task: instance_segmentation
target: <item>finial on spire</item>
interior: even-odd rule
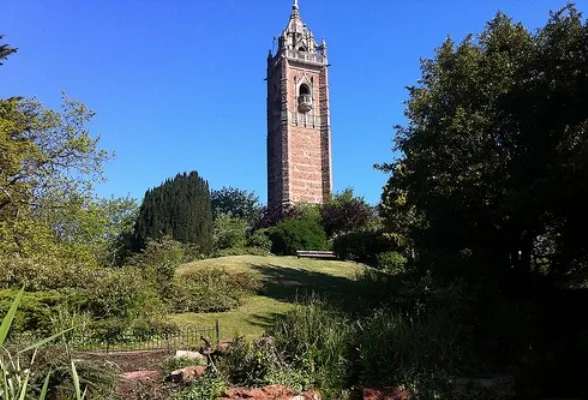
[[[299,7],[298,0],[294,0],[293,8],[296,9],[300,8]]]

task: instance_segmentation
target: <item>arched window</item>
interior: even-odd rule
[[[310,94],[310,90],[307,84],[301,84],[299,89],[299,93],[301,96],[304,95],[308,95]]]
[[[311,91],[309,85],[305,84],[301,84],[299,88],[298,105],[299,112],[306,113],[312,109],[312,98]]]
[[[297,50],[300,52],[306,52],[306,49],[303,47],[301,47]]]

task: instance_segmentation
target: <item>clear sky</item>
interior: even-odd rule
[[[49,107],[58,107],[62,89],[72,97],[85,102],[98,113],[92,131],[102,135],[102,148],[116,152],[116,158],[105,166],[108,183],[98,186],[99,195],[132,196],[141,200],[145,190],[180,172],[196,170],[215,188],[231,186],[255,191],[266,202],[266,130],[265,87],[266,57],[274,39],[288,23],[292,0],[0,0],[0,33],[5,35],[4,42],[19,48],[18,54],[10,57],[0,69],[0,98],[14,95],[35,96]],[[413,84],[419,76],[419,57],[430,57],[448,34],[460,41],[469,32],[479,33],[499,9],[533,29],[545,23],[549,11],[563,7],[565,1],[529,0],[300,0],[301,16],[319,40],[324,35],[329,48],[334,189],[338,191],[351,185],[372,204],[378,201],[386,176],[372,168],[374,163],[392,160],[393,125],[405,122],[403,101],[407,99],[406,85]],[[575,2],[581,11],[588,11],[588,0]]]

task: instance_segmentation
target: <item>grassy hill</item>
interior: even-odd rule
[[[336,297],[344,295],[347,285],[352,284],[356,276],[365,267],[361,264],[350,262],[307,259],[292,257],[234,256],[202,260],[186,264],[180,267],[177,272],[180,277],[198,268],[217,267],[236,272],[248,272],[255,275],[263,282],[264,288],[260,293],[246,298],[243,305],[232,311],[220,313],[189,313],[172,315],[171,317],[179,326],[211,326],[218,318],[223,338],[231,338],[237,335],[244,335],[250,337],[259,336],[272,321],[275,316],[286,312],[292,308],[295,300],[311,292],[324,296],[332,296]]]

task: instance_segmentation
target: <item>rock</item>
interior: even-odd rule
[[[385,389],[379,389],[367,388],[363,389],[363,400],[408,400],[408,394],[403,388],[397,387]]]
[[[262,390],[265,394],[271,398],[288,398],[296,395],[296,391],[290,388],[286,387],[282,385],[273,385],[262,388]]]
[[[160,371],[135,371],[131,372],[127,372],[122,375],[123,379],[131,381],[135,381],[143,384],[152,381],[156,381],[161,379],[161,375]]]
[[[179,350],[175,353],[174,359],[198,360],[206,361],[206,357],[200,353],[195,351],[191,351]]]
[[[255,389],[245,388],[235,388],[227,390],[223,395],[223,397],[216,400],[239,400],[243,399],[256,400],[320,400],[320,394],[317,392],[307,392],[297,395],[295,390],[281,385],[273,385]]]
[[[489,378],[460,378],[455,380],[454,387],[455,393],[462,396],[467,396],[473,391],[477,394],[487,395],[490,398],[498,397],[503,398],[513,397],[515,394],[515,381],[513,377],[508,375],[499,375]]]
[[[150,387],[158,385],[162,382],[162,375],[160,371],[154,370],[145,370],[141,371],[135,371],[122,374],[121,380],[117,382],[115,390],[120,399],[130,398],[138,387]]]
[[[202,366],[189,366],[182,369],[176,370],[171,372],[167,379],[169,381],[176,383],[182,383],[199,379],[204,375],[206,371],[206,367]]]

